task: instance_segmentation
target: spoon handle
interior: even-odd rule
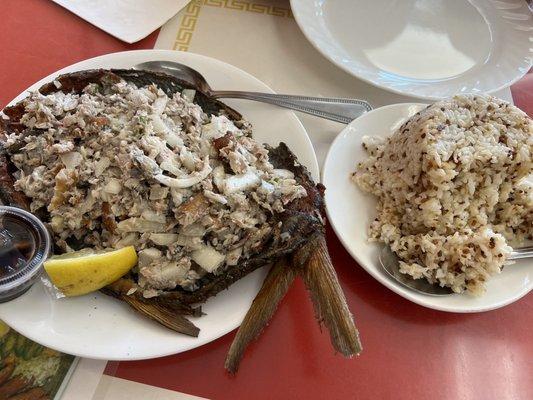
[[[253,92],[233,91],[212,91],[212,96],[216,98],[234,98],[252,100],[267,103],[302,112],[319,117],[346,124],[365,113],[372,110],[372,106],[367,102],[362,100],[342,98],[332,98],[274,94]]]
[[[533,246],[528,246],[530,247],[517,248],[512,252],[510,257],[508,258],[512,260],[513,260],[533,257]]]

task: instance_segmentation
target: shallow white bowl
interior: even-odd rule
[[[291,0],[291,6],[297,22],[308,40],[328,59],[349,73],[371,84],[396,93],[427,99],[443,99],[459,93],[494,92],[510,85],[525,75],[532,65],[533,16],[524,0],[405,0],[398,1],[384,0]]]
[[[380,245],[367,242],[367,228],[376,215],[375,207],[376,201],[375,197],[362,191],[351,181],[350,176],[355,170],[356,164],[368,157],[362,146],[362,136],[367,135],[388,137],[406,120],[427,105],[412,103],[390,105],[376,109],[355,120],[342,131],[334,141],[326,158],[323,173],[323,182],[327,189],[325,195],[328,218],[332,226],[345,248],[364,269],[385,286],[403,297],[423,306],[442,311],[466,313],[486,311],[502,307],[521,298],[533,289],[533,260],[529,259],[518,261],[511,266],[506,267],[502,273],[488,281],[486,294],[481,297],[473,297],[466,294],[437,297],[419,294],[401,285],[383,271],[378,260]]]

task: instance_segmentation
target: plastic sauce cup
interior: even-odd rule
[[[51,251],[51,237],[45,226],[36,216],[19,208],[7,206],[0,206],[0,302],[7,302],[25,293],[35,282],[40,276],[43,270],[43,264]]]

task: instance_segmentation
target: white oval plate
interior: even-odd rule
[[[368,157],[362,146],[362,136],[367,135],[388,137],[406,120],[427,105],[414,103],[406,103],[387,106],[376,109],[356,119],[341,132],[334,141],[327,155],[323,172],[323,182],[327,189],[325,195],[328,218],[345,248],[362,267],[382,284],[403,297],[428,308],[451,312],[466,313],[486,311],[502,307],[519,299],[533,289],[533,263],[532,259],[519,261],[511,266],[505,268],[503,272],[488,281],[486,294],[477,298],[465,294],[440,297],[435,297],[417,293],[403,286],[388,276],[382,269],[378,260],[380,244],[367,242],[367,228],[376,215],[376,197],[362,191],[351,181],[350,176],[355,170],[356,164]]]
[[[292,9],[297,22],[308,40],[326,57],[335,64],[349,73],[371,84],[396,93],[427,99],[443,99],[459,93],[494,92],[510,85],[525,75],[532,65],[533,16],[524,0],[404,0],[400,1],[380,0],[291,0]]]
[[[266,274],[265,269],[259,269],[209,300],[203,306],[203,311],[208,315],[192,320],[201,330],[199,337],[194,338],[173,332],[140,315],[124,303],[99,293],[76,298],[53,300],[40,283],[32,287],[30,291],[16,300],[0,305],[0,319],[25,336],[48,347],[67,353],[90,358],[113,360],[130,360],[160,357],[192,349],[212,341],[238,327],[241,323]],[[211,58],[191,53],[161,50],[142,50],[110,54],[86,60],[63,69],[33,85],[27,90],[35,90],[61,73],[94,68],[130,68],[141,62],[159,60],[176,61],[190,66],[200,71],[214,88],[268,92],[274,93],[269,87],[249,74],[233,66]],[[318,165],[311,142],[303,126],[292,112],[271,106],[249,101],[226,101],[254,125],[254,137],[263,142],[274,144],[285,141],[316,179],[318,175]],[[25,91],[10,104],[27,96]]]

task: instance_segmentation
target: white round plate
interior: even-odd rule
[[[486,293],[480,297],[473,297],[466,294],[438,297],[419,294],[403,286],[391,278],[382,269],[378,260],[378,255],[381,245],[367,242],[367,228],[376,215],[376,197],[361,191],[351,179],[351,175],[355,170],[356,164],[368,157],[362,146],[362,137],[366,135],[388,137],[406,120],[427,105],[414,103],[406,103],[387,106],[376,109],[356,119],[341,132],[334,141],[326,158],[323,173],[323,182],[327,189],[325,195],[328,218],[341,242],[354,259],[369,273],[382,284],[403,297],[428,308],[451,312],[466,313],[486,311],[502,307],[519,299],[533,289],[533,263],[531,259],[517,262],[489,280]]]
[[[67,353],[90,358],[113,360],[130,360],[160,357],[192,349],[212,341],[238,327],[241,323],[266,274],[265,269],[259,269],[209,300],[203,306],[203,310],[207,315],[192,320],[201,330],[199,337],[194,338],[173,332],[140,315],[124,303],[99,293],[74,298],[55,300],[48,295],[42,284],[36,284],[28,293],[13,301],[0,305],[0,319],[25,336],[48,347]],[[130,68],[140,62],[160,60],[176,61],[190,66],[200,71],[214,88],[268,92],[273,93],[271,89],[256,78],[233,66],[211,58],[191,53],[161,50],[143,50],[110,54],[86,60],[63,69],[45,78],[27,90],[35,90],[61,73],[96,68]],[[303,126],[292,112],[255,102],[226,101],[254,125],[254,137],[263,142],[274,144],[285,141],[316,179],[318,175],[318,165],[311,142]],[[27,93],[22,93],[12,103],[24,98]]]
[[[297,22],[308,40],[326,57],[335,64],[349,73],[371,84],[396,93],[427,99],[443,99],[459,93],[489,93],[507,87],[525,75],[532,65],[533,16],[524,0],[404,0],[400,1],[380,0],[291,0],[292,9]]]

